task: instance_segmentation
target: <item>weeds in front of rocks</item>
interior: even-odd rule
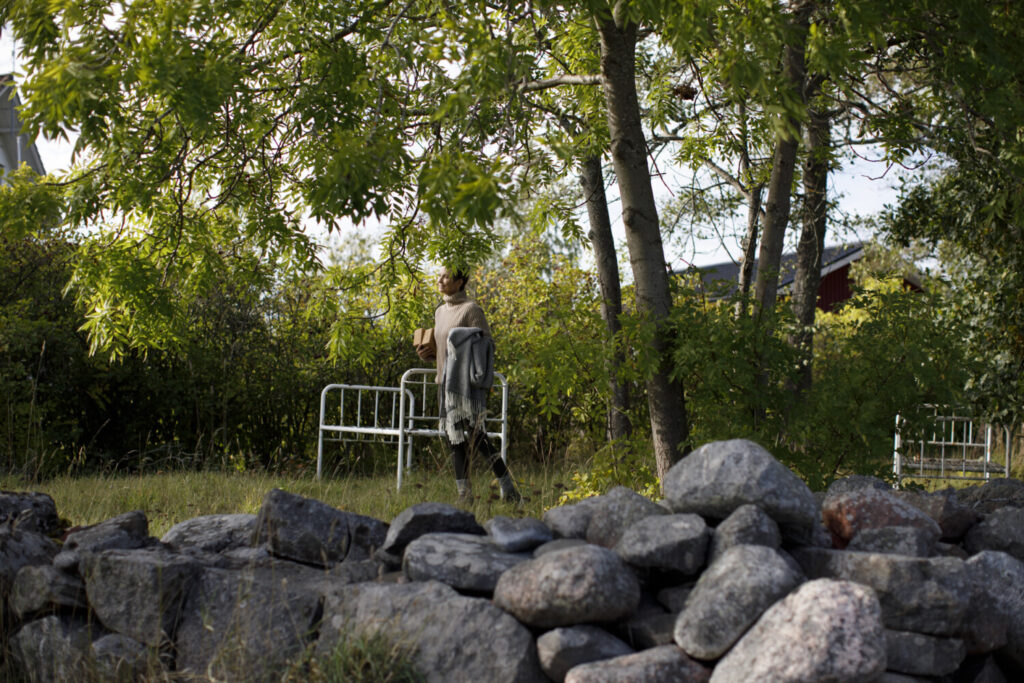
[[[365,634],[352,634],[337,643],[326,656],[316,655],[313,648],[291,666],[282,680],[287,683],[423,683],[427,679],[414,665],[409,648],[381,632]]]

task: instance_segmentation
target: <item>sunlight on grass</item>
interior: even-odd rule
[[[430,501],[456,503],[454,478],[449,470],[432,469],[428,471],[415,471],[407,475],[401,492],[396,491],[394,475],[326,477],[320,482],[309,476],[272,475],[260,472],[166,472],[138,475],[61,476],[32,486],[8,476],[0,477],[0,488],[7,490],[29,490],[47,493],[55,500],[59,514],[73,526],[93,524],[131,510],[142,510],[149,520],[150,534],[159,537],[176,523],[202,515],[236,513],[257,513],[265,494],[274,487],[322,501],[337,508],[389,521],[402,510],[418,502]],[[467,507],[482,521],[497,515],[540,517],[545,509],[554,506],[571,474],[552,468],[535,467],[516,472],[525,501],[517,507],[499,500],[497,483],[490,474],[477,473],[473,476],[474,502]]]

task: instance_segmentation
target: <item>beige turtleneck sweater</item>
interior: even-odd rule
[[[443,295],[444,302],[435,310],[434,337],[437,349],[436,356],[437,377],[435,381],[440,384],[446,358],[447,341],[450,330],[457,327],[473,327],[480,328],[486,336],[490,336],[489,326],[482,309],[476,302],[468,298],[464,291],[460,291],[452,295]]]

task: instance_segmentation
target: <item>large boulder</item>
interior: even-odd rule
[[[20,619],[25,620],[36,614],[55,609],[66,611],[84,611],[87,606],[85,587],[84,583],[80,577],[61,572],[51,565],[24,566],[18,573],[13,584],[10,603],[13,611]]]
[[[392,520],[379,553],[389,561],[399,565],[406,546],[415,539],[425,534],[445,532],[484,535],[485,531],[472,514],[449,504],[430,502],[424,502],[412,506],[402,511]]]
[[[160,540],[177,551],[192,548],[213,553],[219,553],[249,546],[256,521],[256,514],[220,514],[202,516],[180,522],[169,529]]]
[[[927,534],[933,544],[939,540],[941,533],[939,525],[928,515],[916,507],[897,498],[890,493],[873,488],[863,488],[857,490],[828,497],[822,507],[822,517],[826,526],[833,536],[838,547],[845,547],[855,535],[866,530],[888,527],[912,527],[920,529]]]
[[[746,683],[750,681],[767,681],[801,683],[808,681],[856,682],[874,680],[886,669],[886,646],[879,603],[871,589],[851,582],[823,579],[808,582],[768,609],[757,622],[715,667],[711,679],[712,683]]]
[[[866,528],[857,532],[850,540],[846,548],[851,551],[882,553],[920,557],[929,557],[936,554],[936,545],[934,532],[917,527],[897,526],[887,526],[878,528]]]
[[[1001,659],[1020,672],[1024,672],[1024,563],[1003,552],[986,550],[972,557],[965,563],[974,593],[973,598],[979,606],[979,612],[1002,612],[1006,618],[1006,644],[997,652]]]
[[[415,666],[429,682],[476,681],[530,683],[545,680],[539,664],[536,645],[529,631],[513,618],[484,599],[461,596],[448,586],[432,581],[420,583],[400,584],[363,583],[338,588],[328,592],[324,605],[324,616],[316,646],[316,655],[328,656],[339,642],[350,637],[379,633],[410,653]]]
[[[692,514],[665,514],[645,517],[629,526],[614,547],[614,551],[628,563],[636,567],[676,571],[688,575],[695,574],[704,566],[710,534],[708,527],[700,516]]]
[[[155,651],[132,639],[119,634],[108,634],[93,641],[90,648],[89,666],[96,680],[114,683],[130,683],[146,679],[148,674],[164,672]],[[151,681],[159,676],[148,676]]]
[[[519,564],[505,572],[499,579],[494,592],[494,603],[515,616],[520,621],[533,627],[548,628],[592,622],[610,622],[630,615],[640,602],[640,586],[632,570],[612,551],[593,545],[585,545],[545,554],[533,560]]]
[[[676,621],[674,631],[675,642],[690,656],[702,660],[715,660],[730,648],[767,608],[787,594],[801,582],[802,576],[775,550],[764,546],[740,545],[729,549],[701,575]]]
[[[504,516],[497,516],[486,522],[484,526],[496,546],[507,552],[517,552],[531,550],[554,539],[551,529],[540,520],[527,517],[514,519]]]
[[[609,548],[613,548],[623,535],[624,531],[634,523],[647,517],[668,514],[668,510],[639,494],[623,486],[616,486],[600,498],[593,506],[586,533],[586,540],[591,543]]]
[[[827,550],[818,548],[800,548],[793,551],[793,555],[810,578],[832,578],[853,581],[874,588],[880,603],[885,627],[897,630],[912,631],[935,635],[954,636],[959,632],[968,609],[971,589],[968,573],[962,560],[948,557],[919,558],[887,554]]]
[[[675,645],[665,645],[636,653],[576,666],[568,672],[565,678],[565,683],[646,683],[651,680],[661,683],[705,683],[709,678],[710,673],[708,669],[691,659]]]
[[[957,670],[966,655],[966,651],[962,640],[951,638],[940,638],[912,632],[885,630],[887,670],[913,675],[941,677],[951,674]]]
[[[24,531],[29,531],[51,536],[57,533],[61,527],[55,504],[52,498],[45,493],[33,492],[20,492],[0,491],[0,524],[12,522],[20,529]]]
[[[581,625],[580,626],[562,627],[546,632],[537,639],[537,647],[540,664],[545,674],[553,681],[561,682],[568,671],[577,665],[633,653],[633,649],[623,641],[597,626]]]
[[[76,572],[81,571],[80,560],[85,555],[113,549],[130,550],[145,547],[152,544],[148,534],[148,521],[144,512],[137,510],[125,513],[93,525],[71,531],[67,536],[59,554],[54,559],[54,565],[63,571]]]
[[[415,539],[405,549],[403,563],[403,573],[412,581],[425,581],[433,579],[457,589],[478,593],[489,593],[493,591],[499,577],[508,569],[532,558],[530,554],[505,552],[496,546],[489,537],[470,534],[444,533],[430,533]]]
[[[43,683],[74,683],[85,679],[91,645],[94,635],[103,630],[96,625],[89,623],[84,617],[61,615],[51,615],[23,625],[11,638],[11,649],[13,656],[27,676],[29,681]]]
[[[673,511],[699,514],[707,519],[724,520],[740,506],[747,504],[758,505],[787,532],[798,537],[807,537],[818,522],[818,505],[806,484],[762,447],[748,440],[738,439],[707,443],[670,468],[663,482],[666,500]]]
[[[943,540],[954,541],[961,539],[964,535],[978,520],[978,513],[960,502],[951,488],[946,490],[930,493],[909,490],[893,491],[893,495],[926,513],[939,524]]]
[[[3,612],[16,577],[23,567],[50,564],[58,551],[57,545],[50,539],[37,532],[13,528],[8,524],[0,525],[0,618]]]
[[[1004,552],[1024,562],[1024,508],[1012,507],[1004,507],[991,513],[982,521],[971,528],[964,539],[964,546],[970,553],[975,554],[985,550],[992,550]]]
[[[543,516],[543,521],[552,531],[555,538],[573,538],[584,539],[594,510],[601,500],[602,496],[594,496],[573,504],[568,504],[552,508],[546,511]]]
[[[253,532],[252,543],[256,545],[266,542],[271,553],[283,558],[316,566],[329,567],[342,561],[366,559],[383,544],[388,527],[385,523],[368,517],[338,510],[320,501],[303,497],[273,488],[264,498]]]
[[[993,479],[983,485],[964,488],[955,492],[960,503],[980,514],[985,515],[1005,507],[1024,507],[1024,481],[1010,478]]]
[[[869,488],[885,491],[891,491],[891,486],[881,479],[875,476],[855,474],[833,481],[826,490],[824,498]]]
[[[760,545],[778,549],[782,544],[781,534],[777,523],[756,505],[748,504],[739,507],[714,529],[710,544],[708,562],[712,563],[728,549],[737,545]]]
[[[196,676],[210,676],[217,680],[248,681],[277,679],[289,660],[300,654],[311,639],[319,615],[325,578],[323,571],[292,563],[281,562],[273,569],[260,567],[239,571],[203,568],[182,607],[180,622],[175,634],[176,667],[179,672]]]
[[[191,559],[158,549],[110,550],[85,555],[80,561],[89,603],[103,625],[110,630],[132,638],[148,646],[160,646],[172,640],[181,614],[181,607],[199,571],[199,566]]]

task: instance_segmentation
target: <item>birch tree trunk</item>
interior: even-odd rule
[[[672,367],[671,356],[672,346],[668,321],[671,299],[663,245],[647,160],[647,146],[642,126],[635,76],[636,25],[623,18],[622,5],[616,3],[612,17],[598,16],[597,23],[601,45],[601,67],[611,143],[611,156],[618,183],[638,311],[655,330],[651,349],[658,361],[658,368],[645,381],[647,392],[657,473],[662,480],[672,464],[681,458],[680,446],[686,442],[689,432],[682,385],[670,378]]]

